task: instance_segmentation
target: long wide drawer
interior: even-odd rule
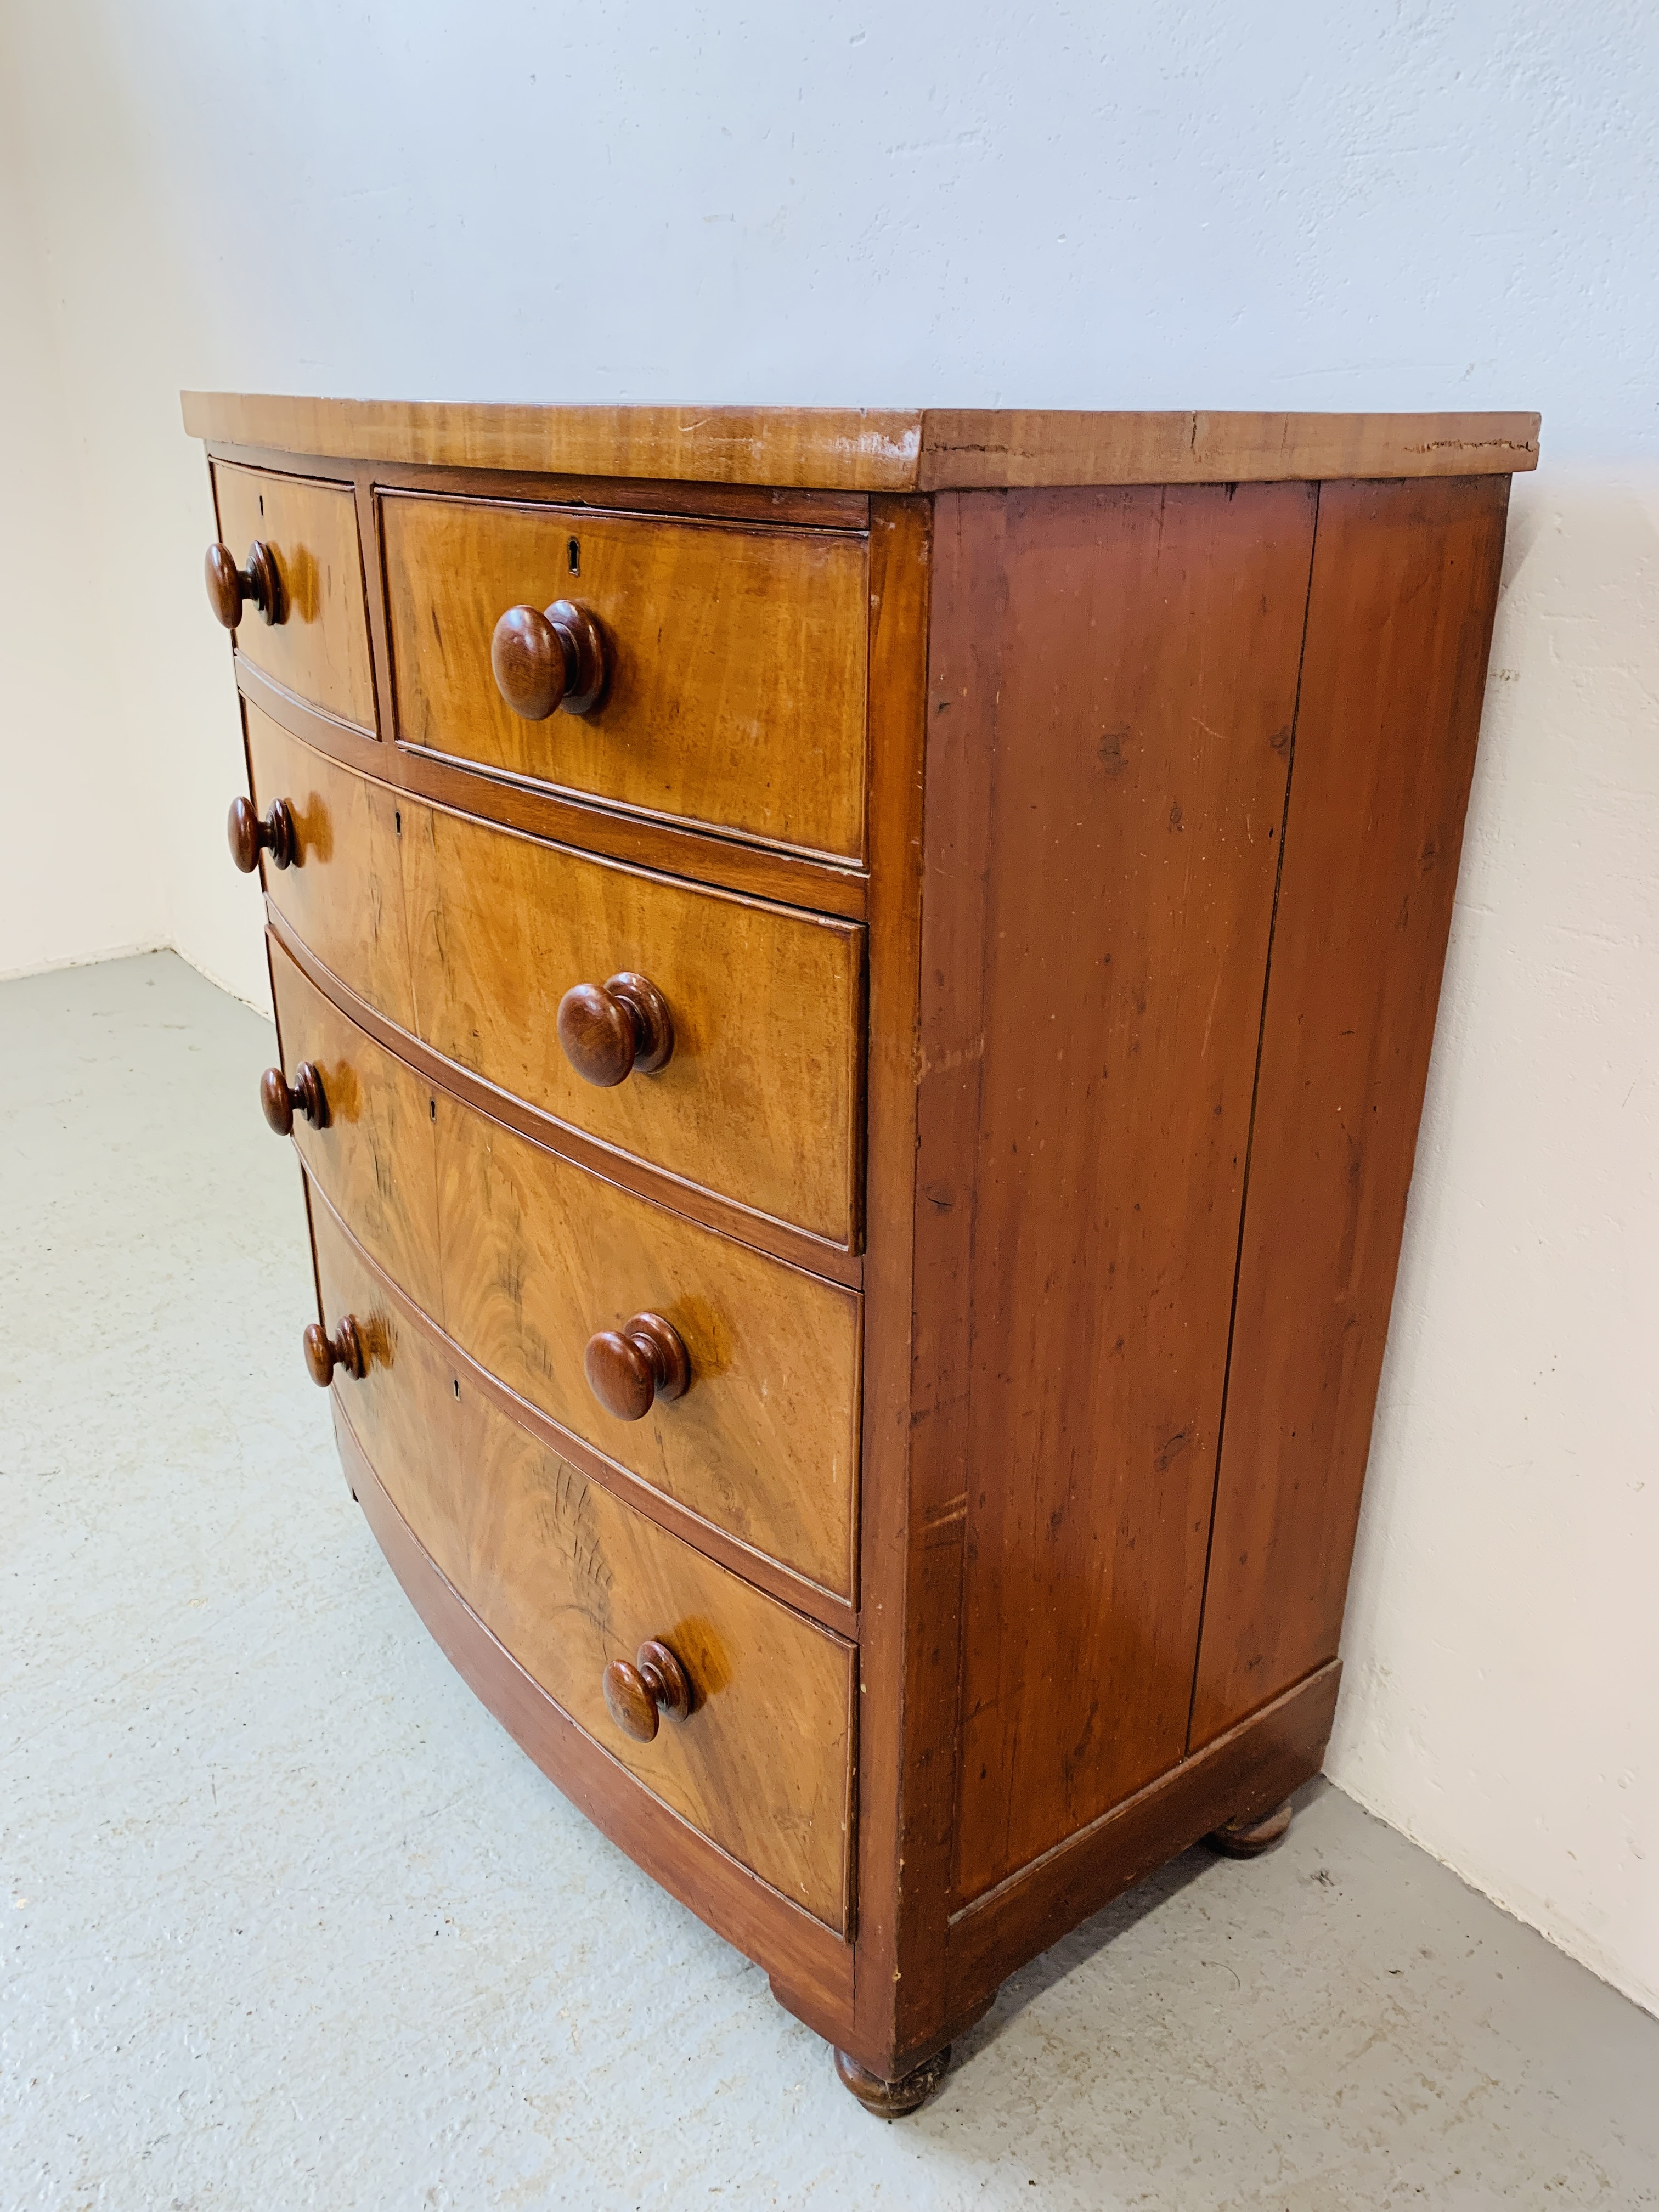
[[[332,1331],[350,1316],[367,1357],[362,1378],[336,1372],[341,1409],[381,1484],[440,1571],[502,1645],[578,1723],[663,1803],[837,1932],[847,1925],[854,1648],[757,1591],[588,1480],[453,1375],[437,1341],[405,1320],[319,1200],[312,1207],[323,1322]],[[612,1662],[635,1667],[647,1641],[667,1645],[689,1680],[691,1709],[684,1719],[665,1712],[651,1741],[624,1732],[608,1707],[603,1681]]]
[[[744,899],[593,858],[422,803],[348,770],[248,707],[247,729],[255,806],[286,799],[295,817],[299,850],[294,866],[265,869],[271,901],[320,961],[379,1011],[460,1066],[611,1148],[842,1247],[855,1243],[864,939],[860,926]],[[666,1064],[603,1087],[578,1073],[559,1038],[560,1000],[578,984],[606,989],[621,975],[644,975],[666,1004],[673,1042]]]
[[[312,1176],[372,1257],[482,1367],[606,1458],[720,1528],[840,1596],[851,1596],[860,1400],[860,1301],[856,1294],[728,1240],[539,1147],[431,1085],[347,1019],[272,941],[271,969],[285,1079],[296,1096],[292,1129]],[[586,1374],[588,1344],[643,1313],[664,1319],[684,1348],[690,1382],[678,1398],[657,1395],[640,1419],[619,1418],[599,1401]],[[313,1082],[321,1090],[321,1126],[307,1120],[303,1103]]]
[[[399,737],[481,764],[627,805],[853,860],[864,851],[867,551],[861,535],[592,514],[591,510],[386,493],[380,504]],[[608,672],[602,696],[588,711],[525,720],[505,703],[492,673],[491,646],[497,619],[518,605],[541,611],[564,600],[598,621]]]

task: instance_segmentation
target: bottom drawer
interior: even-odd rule
[[[441,1337],[408,1321],[319,1192],[309,1190],[324,1326],[331,1333],[353,1316],[368,1369],[362,1378],[335,1370],[342,1412],[382,1486],[441,1572],[512,1656],[576,1722],[656,1796],[768,1882],[840,1933],[847,1925],[854,1647],[766,1596],[590,1481],[457,1376]],[[638,1741],[611,1717],[602,1684],[611,1662],[635,1663],[646,1641],[665,1644],[684,1668],[691,1698],[685,1718],[664,1714],[653,1741]]]

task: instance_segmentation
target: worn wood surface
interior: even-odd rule
[[[599,1140],[838,1243],[853,1242],[861,1030],[862,929],[691,887],[501,831],[476,819],[404,802],[402,848],[418,1034],[439,1052]],[[672,1059],[659,1073],[602,1091],[580,1079],[556,1037],[556,1007],[568,988],[627,969],[647,975],[669,1003],[676,1038]]]
[[[184,426],[191,436],[240,446],[419,465],[884,493],[1079,483],[1146,483],[1507,473],[1535,466],[1539,417],[1533,413],[1316,414],[1175,410],[1133,412],[489,405],[183,392]]]
[[[284,620],[270,627],[251,607],[244,609],[236,635],[236,652],[283,686],[353,725],[373,732],[376,718],[356,504],[350,491],[340,485],[218,463],[212,471],[220,538],[239,565],[253,541],[263,541],[274,555],[283,588]]]
[[[860,1376],[860,1301],[854,1294],[715,1235],[529,1144],[520,1136],[441,1096],[436,1123],[444,1279],[450,1334],[519,1395],[695,1512],[844,1596],[851,1594]],[[663,1316],[684,1342],[692,1376],[684,1396],[654,1402],[641,1419],[619,1420],[597,1401],[583,1370],[588,1340],[644,1310]]]
[[[913,1258],[911,1226],[915,1163],[921,847],[927,631],[932,576],[932,514],[926,501],[875,500],[871,515],[870,705],[872,783],[865,1367],[860,1528],[859,1930],[854,2027],[840,2042],[875,2073],[890,2079],[906,2070],[895,2054],[914,2023],[933,2025],[943,1962],[931,1973],[925,1944],[946,1902],[935,1869],[915,1844],[914,1809],[933,1744],[933,1722],[910,1672],[939,1632],[940,1620],[920,1540],[927,1504],[912,1487]]]
[[[843,1246],[854,1243],[863,978],[862,929],[602,862],[416,802],[299,744],[250,706],[246,710],[256,805],[286,797],[300,830],[297,865],[265,876],[272,902],[327,969],[390,1018],[463,1067],[602,1142]],[[647,973],[670,1003],[677,1040],[672,1060],[660,1073],[603,1091],[580,1079],[558,1043],[556,1010],[567,988],[629,969]]]
[[[1430,485],[1327,486],[1322,495],[1282,879],[1273,941],[1228,1398],[1191,1740],[1200,1745],[1337,1650],[1471,785],[1503,545],[1508,484],[1500,479]]]
[[[379,1264],[441,1324],[447,1315],[441,1257],[436,1157],[436,1094],[413,1070],[352,1024],[301,971],[275,939],[268,939],[270,978],[283,1066],[290,1072],[303,1060],[317,1067],[327,1103],[326,1125],[318,1129],[296,1115],[292,1136],[312,1176]]]
[[[539,1146],[617,1184],[763,1252],[854,1290],[862,1287],[862,1255],[770,1218],[602,1144],[481,1079],[392,1023],[319,962],[268,900],[267,928],[297,968],[358,1027],[416,1070],[422,1078]]]
[[[1013,1972],[1141,1879],[1231,1818],[1262,1814],[1318,1772],[1330,1732],[1341,1671],[1334,1660],[1260,1711],[1170,1770],[952,1917],[949,1937],[949,1982],[940,2018],[970,2009]]]
[[[441,466],[391,460],[298,453],[297,448],[264,447],[236,441],[210,437],[204,446],[210,459],[369,486],[372,495],[380,489],[586,507],[618,512],[863,532],[868,525],[869,495],[858,492],[757,484],[542,471],[514,468]],[[362,543],[372,544],[374,533],[371,523],[362,525]],[[374,572],[369,572],[372,610]]]
[[[263,863],[264,887],[270,902],[324,965],[403,1029],[416,1027],[403,885],[399,794],[380,782],[345,771],[331,759],[300,743],[256,707],[243,703],[252,798],[261,813],[279,799],[289,803],[297,830],[298,852],[294,864],[282,871]]]
[[[823,1587],[694,1512],[595,1448],[580,1434],[562,1425],[476,1359],[390,1276],[380,1271],[317,1186],[306,1179],[307,1204],[329,1210],[342,1236],[357,1250],[362,1267],[376,1275],[383,1299],[410,1325],[433,1340],[465,1390],[469,1388],[585,1476],[640,1513],[758,1589],[842,1637],[856,1638],[857,1610],[850,1600]]]
[[[391,1498],[434,1565],[500,1643],[581,1728],[664,1802],[766,1881],[837,1932],[846,1921],[853,1648],[754,1590],[623,1505],[456,1381],[428,1338],[386,1300],[323,1206],[313,1206],[313,1224],[325,1322],[352,1313],[368,1347],[368,1372],[363,1380],[336,1379],[343,1411]],[[656,1638],[672,1647],[692,1681],[695,1709],[684,1725],[668,1723],[645,1746],[617,1726],[603,1699],[605,1667]]]
[[[967,1488],[955,1895],[969,1900],[1145,1784],[1185,1750],[1255,1066],[1313,532],[1314,495],[1290,485],[1024,495],[941,501],[938,532],[961,532],[963,586],[933,630],[923,958],[923,1141],[918,1161],[918,1302],[941,1301],[932,1364],[950,1387],[940,1409]]]
[[[384,744],[320,714],[261,676],[249,663],[237,663],[238,682],[245,699],[314,750],[430,801],[499,822],[507,827],[606,857],[748,896],[854,921],[866,918],[867,878],[860,867],[815,860],[674,823],[615,811],[594,803],[497,777],[413,747]]]
[[[862,855],[865,809],[865,546],[857,536],[608,515],[575,508],[383,495],[380,501],[399,736],[406,741],[599,799],[851,860]],[[491,641],[499,617],[521,603],[536,611],[563,599],[599,620],[607,675],[601,701],[587,711],[527,720],[504,702],[491,668]]]
[[[852,2031],[852,1945],[759,1878],[672,1809],[573,1721],[501,1644],[439,1571],[379,1480],[343,1414],[342,1395],[333,1394],[334,1427],[343,1472],[388,1562],[427,1628],[490,1712],[574,1805],[653,1878],[748,1957],[765,1962],[775,1996],[822,2037],[842,2043]]]
[[[924,416],[918,488],[923,490],[1081,485],[1173,485],[1352,478],[1405,478],[1525,471],[1536,465],[1540,417],[1534,413],[1304,413],[1200,411],[1108,413],[963,410],[930,410]]]

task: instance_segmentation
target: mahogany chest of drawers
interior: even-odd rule
[[[217,521],[209,595],[234,638],[248,782],[229,825],[238,865],[262,871],[280,1054],[261,1103],[300,1156],[319,1304],[304,1340],[353,1490],[412,1602],[477,1692],[558,1784],[647,1871],[767,1969],[777,1997],[832,2042],[848,2087],[883,2112],[917,2104],[1007,1972],[1197,1838],[1249,1852],[1282,1832],[1284,1801],[1319,1767],[1337,1692],[1339,1635],[1471,779],[1511,472],[1535,464],[1537,418],[951,414],[447,407],[186,396],[185,424],[208,445]]]

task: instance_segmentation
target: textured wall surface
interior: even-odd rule
[[[1176,6],[1139,12],[1020,6],[579,8],[292,3],[273,15],[194,0],[12,0],[0,89],[46,313],[24,422],[39,483],[58,483],[94,575],[79,684],[119,686],[118,824],[82,870],[60,836],[87,708],[63,681],[45,620],[9,637],[8,769],[25,809],[9,833],[41,855],[27,938],[0,940],[0,971],[166,933],[208,974],[262,1000],[257,896],[222,860],[222,813],[239,773],[228,657],[201,602],[205,476],[177,426],[180,384],[422,398],[1318,407],[1539,406],[1546,465],[1518,489],[1489,710],[1346,1644],[1350,1675],[1331,1771],[1368,1803],[1649,2004],[1659,2003],[1659,1778],[1640,1756],[1659,1669],[1659,1503],[1650,1346],[1659,1322],[1655,889],[1659,260],[1654,149],[1659,54],[1646,4]],[[92,876],[131,902],[88,932]],[[18,777],[9,748],[44,744],[60,769]]]

